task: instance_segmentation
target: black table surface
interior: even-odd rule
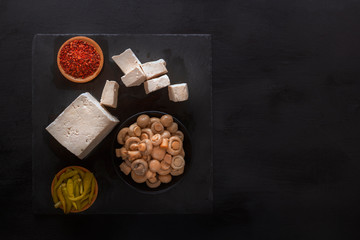
[[[268,239],[359,239],[360,189],[360,93],[360,43],[360,2],[347,0],[291,1],[286,0],[272,1],[258,0],[190,1],[138,1],[59,1],[11,1],[1,0],[0,5],[0,33],[1,119],[0,166],[1,239],[73,239],[96,237],[103,239],[177,238]],[[213,117],[214,122],[213,181],[214,211],[213,215],[115,215],[77,216],[39,216],[32,213],[31,138],[31,51],[33,36],[38,33],[91,33],[194,34],[203,33],[212,35]]]

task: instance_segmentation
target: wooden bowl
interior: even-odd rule
[[[60,175],[64,173],[67,169],[75,167],[76,168],[78,168],[85,172],[91,172],[85,168],[84,168],[80,166],[68,166],[59,171],[55,176],[53,180],[51,186],[51,194],[54,190],[54,183],[55,177],[58,179],[59,179]],[[95,187],[95,191],[94,194],[93,199],[90,204],[85,205],[82,209],[78,210],[72,210],[69,212],[73,213],[76,213],[84,211],[88,209],[95,201],[97,197],[98,193],[98,184],[96,178],[95,179],[95,183],[96,183]],[[63,209],[61,205],[60,207],[62,209]]]
[[[99,74],[102,69],[104,61],[103,53],[102,50],[98,44],[93,40],[87,37],[83,36],[77,36],[69,39],[65,42],[63,44],[60,48],[57,55],[57,64],[60,71],[64,77],[73,82],[78,83],[85,83],[90,81],[94,79]],[[77,78],[70,75],[65,72],[60,63],[60,53],[62,48],[71,41],[73,41],[74,40],[81,40],[93,46],[99,54],[100,56],[100,63],[98,69],[91,75],[83,79],[84,78]]]

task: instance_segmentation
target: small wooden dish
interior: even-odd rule
[[[85,83],[90,81],[94,79],[99,74],[102,69],[104,61],[103,53],[102,50],[98,44],[93,40],[87,37],[83,36],[77,36],[67,40],[67,41],[63,43],[58,52],[57,57],[57,64],[60,71],[64,77],[73,82],[78,83]],[[62,48],[71,41],[73,41],[74,40],[81,40],[86,42],[94,47],[99,54],[100,56],[100,63],[98,69],[91,75],[83,79],[74,77],[73,76],[66,73],[62,67],[60,63],[60,53]]]
[[[51,186],[51,193],[53,193],[54,189],[54,183],[55,177],[58,179],[59,179],[60,175],[64,173],[67,169],[75,167],[76,168],[78,168],[85,172],[91,172],[85,168],[84,168],[80,166],[68,166],[59,171],[55,176],[53,180]],[[76,213],[84,211],[88,209],[95,201],[97,197],[98,193],[98,184],[96,178],[95,179],[95,183],[96,183],[95,187],[95,191],[94,194],[93,199],[90,204],[85,205],[82,209],[78,210],[72,210],[69,212],[73,213]],[[63,209],[61,205],[60,207],[62,209]]]

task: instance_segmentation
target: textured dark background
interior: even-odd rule
[[[81,1],[28,1],[22,0],[6,1],[0,0],[0,62],[1,90],[0,195],[1,239],[65,239],[96,236],[103,239],[150,238],[172,237],[190,239],[194,238],[251,239],[358,239],[360,184],[360,125],[360,67],[360,1],[341,0],[293,1],[286,0],[272,1],[259,0],[229,1]],[[212,33],[213,59],[214,160],[214,212],[213,216],[129,215],[107,216],[36,216],[31,213],[31,50],[33,36],[37,33]]]

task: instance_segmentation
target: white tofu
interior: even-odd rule
[[[145,82],[144,81],[144,86],[146,94],[148,94],[152,92],[156,91],[169,85],[170,85],[170,80],[168,76],[167,75],[163,75],[163,76],[149,80]]]
[[[100,102],[102,105],[110,107],[115,108],[117,107],[118,97],[118,93],[119,85],[116,81],[112,81],[106,80],[106,83],[102,92],[102,94]]]
[[[62,145],[79,158],[82,159],[88,155],[110,132],[118,123],[119,121],[116,117],[112,116],[107,110],[103,108],[100,104],[89,92],[82,94],[73,101],[50,125],[46,127],[46,130]]]
[[[132,70],[136,67],[140,66],[141,64],[141,62],[139,60],[130,48],[128,49],[127,49],[122,53],[118,55],[113,56],[112,58],[115,62],[120,68],[123,72],[125,74],[129,73]]]
[[[180,84],[176,84],[168,86],[169,99],[174,102],[187,101],[189,96],[187,83],[182,83]]]
[[[141,65],[142,68],[148,80],[162,75],[167,73],[168,72],[166,68],[166,62],[162,59],[158,59],[160,60],[145,63]]]
[[[138,86],[142,84],[146,79],[146,75],[145,74],[142,70],[140,66],[138,66],[131,71],[125,75],[121,77],[121,79],[125,86],[128,87]]]

